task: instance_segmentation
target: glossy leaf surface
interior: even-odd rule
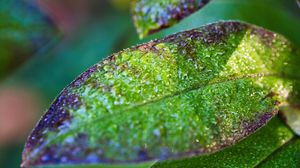
[[[180,33],[134,47],[115,54],[90,68],[63,90],[50,108],[42,118],[27,140],[23,155],[23,166],[52,164],[103,163],[120,164],[188,157],[220,150],[237,142],[255,131],[262,126],[276,114],[280,105],[285,103],[289,93],[293,91],[293,82],[298,78],[290,74],[294,69],[293,62],[299,59],[299,52],[282,36],[254,26],[237,22],[221,22],[208,25],[204,27]]]
[[[176,23],[204,6],[210,0],[135,0],[132,4],[133,17],[136,28],[138,33],[141,38],[149,34],[151,34],[162,29],[170,26]]]

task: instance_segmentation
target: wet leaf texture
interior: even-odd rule
[[[153,41],[113,54],[86,71],[64,89],[41,119],[27,140],[23,154],[23,166],[55,164],[101,163],[114,164],[128,164],[149,161],[183,158],[213,152],[232,145],[251,134],[266,123],[275,115],[282,104],[286,104],[290,93],[294,91],[294,82],[298,78],[290,74],[298,68],[292,65],[295,60],[299,59],[299,52],[282,36],[252,25],[238,22],[218,22],[196,29],[175,34],[162,39]]]
[[[188,16],[194,12],[202,7],[210,1],[208,0],[135,0],[132,4],[132,10],[134,23],[136,27],[138,33],[141,38],[167,27],[169,27],[173,25],[182,19]]]

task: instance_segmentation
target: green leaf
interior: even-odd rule
[[[210,0],[191,0],[193,1],[187,0],[135,0],[132,4],[133,20],[140,38],[142,38],[159,30],[173,25],[182,19],[188,16],[197,10],[203,7]]]
[[[298,136],[297,138],[295,138],[287,144],[285,145],[277,151],[272,155],[266,159],[267,160],[260,165],[258,167],[266,168],[273,167],[281,167],[298,168],[300,165],[300,140]]]
[[[298,50],[282,36],[252,25],[238,22],[220,22],[196,29],[172,35],[160,40],[153,41],[116,53],[95,65],[81,75],[66,88],[62,91],[28,138],[23,155],[23,166],[55,164],[64,165],[82,163],[89,164],[96,163],[119,164],[142,162],[155,160],[176,159],[214,152],[237,143],[260,128],[276,114],[280,105],[285,104],[289,94],[293,89],[293,83],[300,78],[292,75],[295,71],[294,61],[300,59]]]

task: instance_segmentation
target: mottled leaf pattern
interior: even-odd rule
[[[136,27],[138,33],[141,38],[145,36],[153,33],[167,27],[174,25],[175,23],[188,16],[197,10],[203,7],[210,0],[135,0],[132,4],[133,17],[134,23]]]
[[[63,90],[37,125],[28,139],[23,154],[23,166],[52,164],[103,163],[119,164],[187,157],[213,152],[234,144],[254,132],[261,127],[277,113],[279,106],[286,103],[289,93],[293,91],[294,81],[300,78],[290,75],[295,70],[292,62],[299,59],[299,52],[282,36],[254,26],[237,22],[220,22],[196,29],[176,34],[162,39],[149,42],[114,54],[90,68]]]

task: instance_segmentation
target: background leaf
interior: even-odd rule
[[[165,0],[135,0],[132,4],[133,17],[134,23],[136,27],[138,33],[141,38],[149,34],[151,34],[162,29],[173,25],[182,19],[186,17],[195,11],[203,7],[209,0]]]
[[[296,168],[300,166],[300,141],[299,137],[292,139],[290,142],[283,146],[278,150],[274,152],[274,154],[268,157],[265,162],[264,162],[260,165],[258,167],[266,168],[271,167],[283,167]]]
[[[52,36],[58,36],[58,31],[46,15],[39,10],[38,7],[31,3],[25,1],[11,0],[1,0],[0,5],[0,81],[9,73],[15,68],[27,60],[32,54],[52,40]]]

